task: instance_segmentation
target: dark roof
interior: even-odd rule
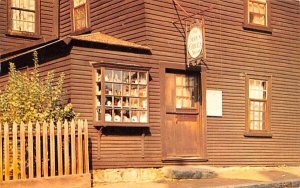
[[[86,34],[75,36],[69,36],[59,39],[55,39],[44,41],[38,43],[34,43],[30,46],[27,45],[20,48],[13,49],[8,51],[9,52],[4,52],[0,54],[0,63],[6,61],[10,60],[10,59],[24,55],[34,51],[40,49],[56,44],[60,42],[65,42],[68,46],[72,40],[80,41],[85,42],[99,43],[100,44],[116,46],[133,49],[143,50],[148,51],[152,51],[149,47],[141,45],[131,42],[116,38],[109,35],[104,34],[100,32],[96,32],[94,33]]]
[[[89,42],[101,43],[104,44],[121,46],[126,47],[139,49],[146,50],[150,50],[150,48],[146,46],[141,45],[131,42],[116,38],[109,35],[104,34],[100,32],[94,32],[96,33],[87,34],[76,36],[70,36],[71,40],[72,39]]]

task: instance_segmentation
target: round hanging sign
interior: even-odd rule
[[[192,27],[188,35],[187,44],[187,49],[190,56],[195,59],[200,55],[203,47],[203,41],[202,28],[198,26],[193,26],[195,27]]]

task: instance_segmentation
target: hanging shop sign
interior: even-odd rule
[[[186,49],[187,65],[188,67],[192,66],[196,66],[201,64],[201,62],[205,62],[205,44],[204,25],[204,19],[200,20],[202,21],[196,20],[193,23],[186,27]]]

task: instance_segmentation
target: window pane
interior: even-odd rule
[[[251,23],[261,25],[266,25],[266,19],[267,13],[266,0],[259,0],[253,1],[249,0],[248,6],[249,16],[249,23]]]
[[[86,3],[86,0],[75,0],[73,1],[74,3],[74,7],[77,7],[78,6]]]
[[[250,79],[249,82],[249,98],[254,99],[266,99],[266,93],[267,83],[266,81],[254,80]]]
[[[86,8],[85,4],[80,6],[79,6],[75,8],[74,9],[74,28],[76,31],[84,29],[87,27],[87,15]]]
[[[34,12],[30,12],[19,10],[14,10],[13,8],[12,13],[12,30],[18,31],[33,32],[35,31],[35,14]]]
[[[196,76],[190,75],[176,75],[176,108],[190,108],[195,107],[197,96],[196,98],[197,90],[197,81]]]

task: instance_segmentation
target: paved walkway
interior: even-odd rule
[[[209,179],[191,180],[177,180],[169,181],[138,183],[131,182],[129,183],[125,183],[99,184],[94,186],[94,188],[196,188],[219,187],[237,187],[256,188],[275,187],[286,188],[295,187],[300,188],[300,167],[233,167],[231,168],[221,168],[217,171],[218,175],[216,178]]]

